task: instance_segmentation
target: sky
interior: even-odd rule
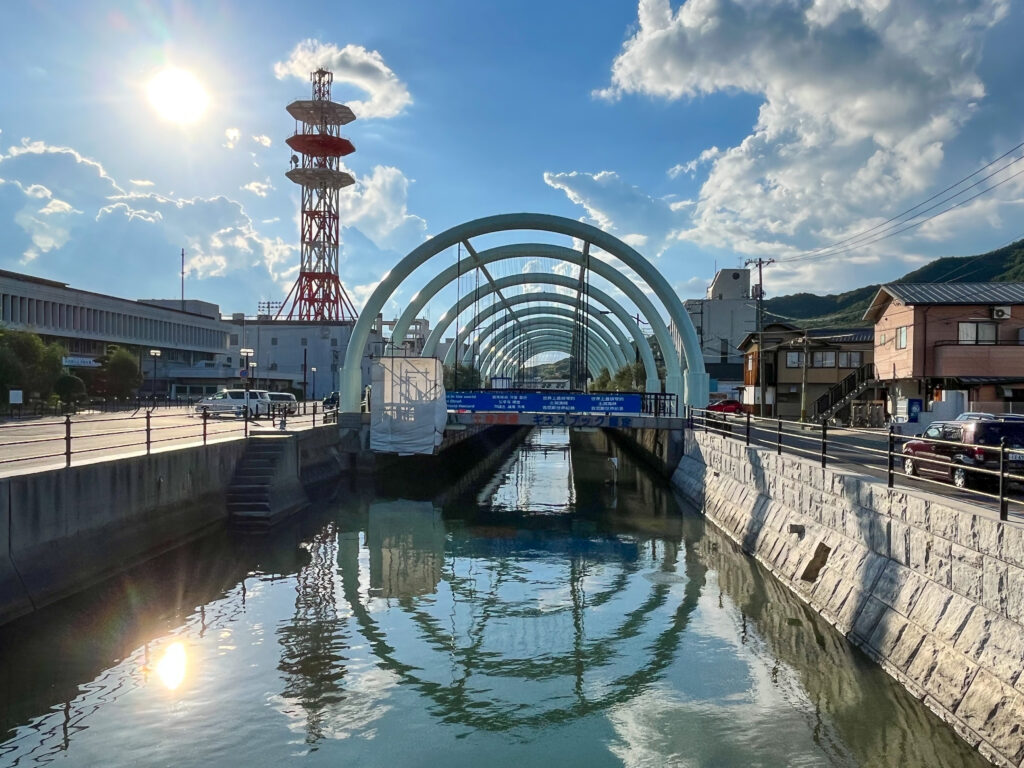
[[[885,221],[959,181],[1023,141],[1024,4],[1001,0],[758,0],[487,2],[464,0],[345,2],[77,2],[49,0],[4,4],[0,47],[0,267],[126,298],[176,298],[180,291],[180,252],[186,250],[185,296],[217,303],[223,312],[256,313],[259,301],[283,301],[299,271],[299,188],[284,177],[291,152],[284,142],[296,129],[285,105],[310,96],[309,72],[322,65],[334,72],[333,99],[350,105],[358,118],[344,129],[357,151],[344,160],[357,184],[341,191],[341,280],[358,309],[392,265],[430,236],[477,217],[523,211],[555,214],[591,223],[623,239],[655,264],[683,299],[701,297],[716,270],[764,257],[766,297],[801,291],[834,293],[893,279],[937,257],[979,254],[1024,236],[1024,163],[1008,166],[964,195],[985,192],[950,212],[886,238]],[[430,275],[458,258],[451,249],[411,276],[384,311],[394,317]],[[431,302],[426,313],[434,320],[478,279],[472,275]],[[570,244],[565,237],[521,234],[483,237],[476,247],[529,240]],[[496,267],[494,276],[522,271],[568,271],[561,265],[534,262]],[[167,72],[189,74],[184,88],[166,84]],[[986,173],[1024,154],[1020,148]]]

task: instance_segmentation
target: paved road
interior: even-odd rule
[[[72,416],[71,436],[72,466],[124,456],[146,454],[146,413],[142,410],[113,413],[81,413]],[[0,424],[0,477],[4,477],[65,466],[66,426],[63,419],[44,418],[11,421]],[[155,452],[203,443],[203,421],[187,407],[155,409],[150,418],[151,450]],[[211,417],[207,423],[207,438],[209,442],[243,438],[245,433],[245,421],[232,417]],[[288,418],[288,431],[311,428],[312,416]],[[274,429],[274,422],[263,419],[249,423],[250,432]],[[317,424],[322,423],[322,416],[318,414]]]
[[[827,466],[839,466],[885,481],[887,477],[887,432],[830,428],[827,433]],[[980,492],[957,489],[952,484],[929,478],[909,477],[903,474],[900,452],[904,437],[897,435],[895,443],[894,486],[922,492],[931,498],[971,511],[983,511],[993,516],[998,516],[998,499]],[[821,458],[821,436],[819,428],[805,428],[790,422],[783,422],[783,453],[789,455],[798,454],[815,461]],[[751,445],[777,450],[778,438],[777,422],[751,422]],[[709,429],[722,428],[738,440],[745,440],[746,423],[744,417],[730,417],[724,421],[715,420],[708,423]],[[1019,484],[1012,484],[1008,493],[1010,519],[1024,520],[1024,491]]]

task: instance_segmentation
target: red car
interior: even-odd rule
[[[743,407],[741,402],[733,399],[726,399],[708,405],[707,409],[708,411],[725,413],[743,413]]]

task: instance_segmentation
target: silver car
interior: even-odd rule
[[[197,414],[244,416],[247,409],[250,418],[270,417],[271,413],[272,402],[265,390],[226,389],[199,401],[194,408]]]

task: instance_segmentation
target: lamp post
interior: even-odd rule
[[[249,363],[249,379],[250,381],[256,376],[257,362],[254,361]],[[258,381],[256,385],[258,388]]]
[[[312,375],[312,399],[315,400],[316,398],[316,375],[317,369],[315,366],[310,368]]]
[[[249,390],[249,383],[248,379],[249,373],[249,367],[250,357],[254,354],[254,350],[251,348],[240,348],[240,355],[245,356],[245,365],[243,369],[243,374],[246,379],[246,389]]]
[[[154,401],[156,396],[156,370],[157,360],[162,354],[161,350],[157,349],[148,350],[153,362],[153,369],[151,386],[151,390]]]

